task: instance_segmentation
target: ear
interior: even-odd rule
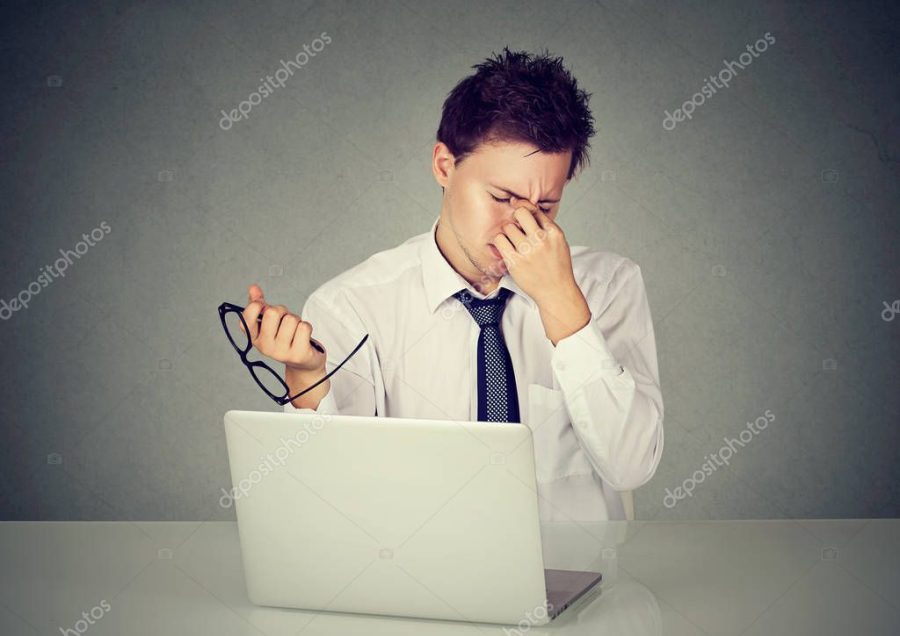
[[[455,166],[455,158],[446,145],[442,142],[437,142],[433,148],[432,168],[435,179],[442,188],[442,190],[448,186]]]

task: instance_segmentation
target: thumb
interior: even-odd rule
[[[258,300],[264,302],[264,298],[262,289],[256,284],[251,284],[248,288],[248,304]]]

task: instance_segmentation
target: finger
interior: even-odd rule
[[[538,224],[541,230],[543,230],[546,234],[554,224],[553,219],[549,215],[549,214],[542,211],[539,211],[534,217]]]
[[[266,305],[262,290],[257,284],[251,284],[248,288],[248,309],[253,303],[257,303],[260,311],[255,315],[250,317],[246,311],[244,313],[245,319],[248,325],[252,324],[255,326],[250,329],[258,334],[259,322],[261,319],[261,314],[265,311]],[[240,329],[244,331],[242,324]]]
[[[520,227],[513,223],[508,223],[503,226],[503,232],[517,251],[519,246],[523,242],[527,240],[525,233],[520,228]],[[526,211],[525,214],[529,214]]]
[[[291,343],[291,352],[296,356],[301,356],[308,353],[311,342],[312,325],[301,319],[298,324],[293,335],[293,339]]]
[[[526,199],[518,198],[511,196],[510,201],[511,205],[516,209],[523,207],[532,212],[536,212],[539,211],[539,208]]]
[[[255,284],[251,284],[248,288],[248,304],[257,300],[264,302],[264,295],[262,290],[259,286]]]
[[[524,208],[531,213],[530,215],[535,221],[541,230],[548,231],[552,220],[549,215],[527,200],[513,197],[511,197],[511,202],[516,209],[514,215],[519,223],[523,225],[524,213],[518,212],[519,208]],[[528,228],[526,234],[531,235],[532,228]],[[534,229],[535,233],[538,230]]]
[[[493,244],[501,254],[507,263],[511,262],[513,255],[517,252],[505,234],[499,234],[494,240]]]
[[[301,322],[299,317],[291,313],[287,313],[282,317],[275,339],[275,344],[281,348],[289,349],[296,330],[297,326]]]
[[[538,220],[543,215],[540,211],[533,213],[527,210],[523,211],[520,207],[514,214],[524,232],[528,236],[535,236],[542,227]]]
[[[242,313],[243,317],[251,332],[251,340],[254,341],[258,338],[259,334],[260,326],[257,321],[258,317],[265,308],[264,304],[258,301],[254,301],[247,305]]]
[[[287,313],[287,308],[283,305],[269,305],[264,312],[259,332],[259,337],[267,341],[273,340],[278,330],[279,325],[283,316]]]

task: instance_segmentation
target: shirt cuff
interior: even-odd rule
[[[334,395],[333,384],[329,386],[329,392],[321,399],[317,409],[307,408],[296,408],[291,402],[287,402],[284,406],[284,412],[289,413],[308,413],[331,414],[338,414],[338,410],[335,402]]]
[[[551,357],[551,365],[556,379],[563,390],[575,389],[584,385],[588,380],[596,378],[616,378],[624,374],[624,369],[609,350],[606,340],[592,314],[591,320],[580,330],[558,341]]]

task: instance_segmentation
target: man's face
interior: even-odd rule
[[[445,189],[440,225],[446,224],[451,233],[444,234],[444,254],[459,273],[473,284],[486,277],[496,281],[506,273],[506,264],[491,243],[507,223],[517,224],[512,214],[521,203],[511,203],[510,197],[528,200],[555,221],[571,161],[572,151],[553,154],[538,152],[536,147],[526,143],[510,142],[483,144],[456,166],[452,164],[452,156],[446,146],[440,142],[436,145],[433,166],[436,178]]]

